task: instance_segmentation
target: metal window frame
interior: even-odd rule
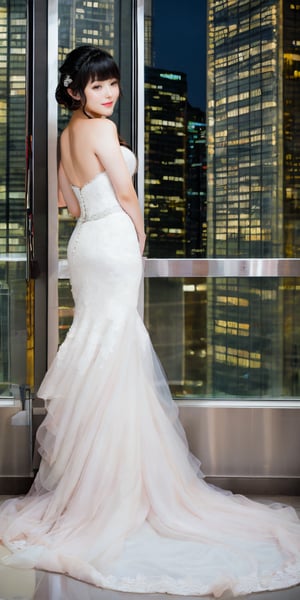
[[[58,134],[57,119],[58,110],[54,95],[57,83],[58,63],[58,0],[48,0],[48,196],[49,200],[48,205],[48,289],[48,311],[47,326],[48,330],[47,361],[49,367],[57,351],[58,346],[58,228],[57,199],[57,138]],[[57,240],[55,245],[52,240]]]

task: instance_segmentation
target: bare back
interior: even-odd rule
[[[61,161],[66,175],[70,183],[81,188],[87,182],[93,179],[99,173],[105,170],[100,158],[96,155],[94,146],[92,133],[93,123],[91,120],[84,119],[74,115],[71,119],[68,125],[63,132],[60,139],[60,143]]]
[[[61,135],[60,145],[61,153],[61,167],[59,171],[59,185],[64,201],[72,215],[76,217],[80,215],[80,208],[76,197],[72,190],[71,185],[81,188],[87,183],[92,181],[99,173],[105,171],[114,189],[117,198],[122,207],[132,219],[139,239],[140,247],[142,253],[145,244],[144,221],[130,172],[122,154],[116,125],[108,118],[85,119],[79,111],[74,113],[68,125]]]

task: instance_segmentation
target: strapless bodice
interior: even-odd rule
[[[83,221],[96,220],[114,212],[123,210],[118,201],[113,187],[107,174],[105,171],[99,173],[90,181],[80,187],[73,185],[71,186],[79,202],[81,211],[80,220]],[[122,152],[130,173],[132,176],[134,174],[136,167],[136,158],[133,152],[125,146],[121,146]]]

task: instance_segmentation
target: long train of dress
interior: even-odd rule
[[[7,500],[0,508],[0,539],[10,552],[2,559],[5,564],[22,568],[34,568],[68,574],[74,578],[113,590],[221,596],[228,589],[235,595],[287,587],[300,583],[300,522],[294,509],[280,505],[270,507],[218,489],[206,483],[200,469],[199,462],[191,453],[162,369],[136,306],[142,274],[142,261],[133,224],[118,203],[106,173],[102,173],[80,189],[73,186],[81,205],[81,216],[69,241],[68,256],[75,310],[73,323],[37,393],[47,403],[47,414],[37,433],[42,458],[39,471],[29,493],[24,497]],[[131,152],[124,147],[124,156],[132,173],[135,160]]]

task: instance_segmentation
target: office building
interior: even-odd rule
[[[206,120],[205,113],[198,108],[193,108],[188,103],[187,110],[187,153],[186,176],[186,257],[197,258],[202,258],[206,257],[207,247],[207,217],[206,213],[207,205],[207,187],[206,183],[207,175],[206,144]]]
[[[283,1],[210,0],[208,10],[208,257],[266,258],[292,256],[299,256],[299,147],[300,95],[299,61],[300,57],[299,4]],[[291,343],[290,336],[299,335],[299,311],[291,304],[296,283],[270,278],[248,278],[217,279],[210,282],[208,292],[208,328],[209,352],[212,357],[209,376],[212,393],[220,394],[272,395],[276,390],[288,395],[292,393],[292,362],[298,363],[299,349],[295,343]]]
[[[185,241],[186,179],[185,175],[186,155],[186,110],[187,94],[186,77],[184,73],[162,70],[146,67],[145,72],[145,222],[147,233],[147,240],[146,253],[152,257],[185,257]]]
[[[149,67],[154,66],[152,54],[153,53],[152,34],[153,36],[152,25],[152,0],[145,0],[144,3],[144,62],[145,66]]]
[[[6,2],[0,6],[0,21],[1,35],[0,58],[0,251],[1,258],[0,263],[0,394],[9,392],[7,387],[12,380],[19,379],[25,383],[26,377],[26,358],[24,352],[26,345],[26,287],[25,283],[26,273],[26,206],[25,191],[26,169],[26,138],[25,119],[26,97],[26,66],[27,14],[26,3],[22,0],[16,0],[9,9]]]

